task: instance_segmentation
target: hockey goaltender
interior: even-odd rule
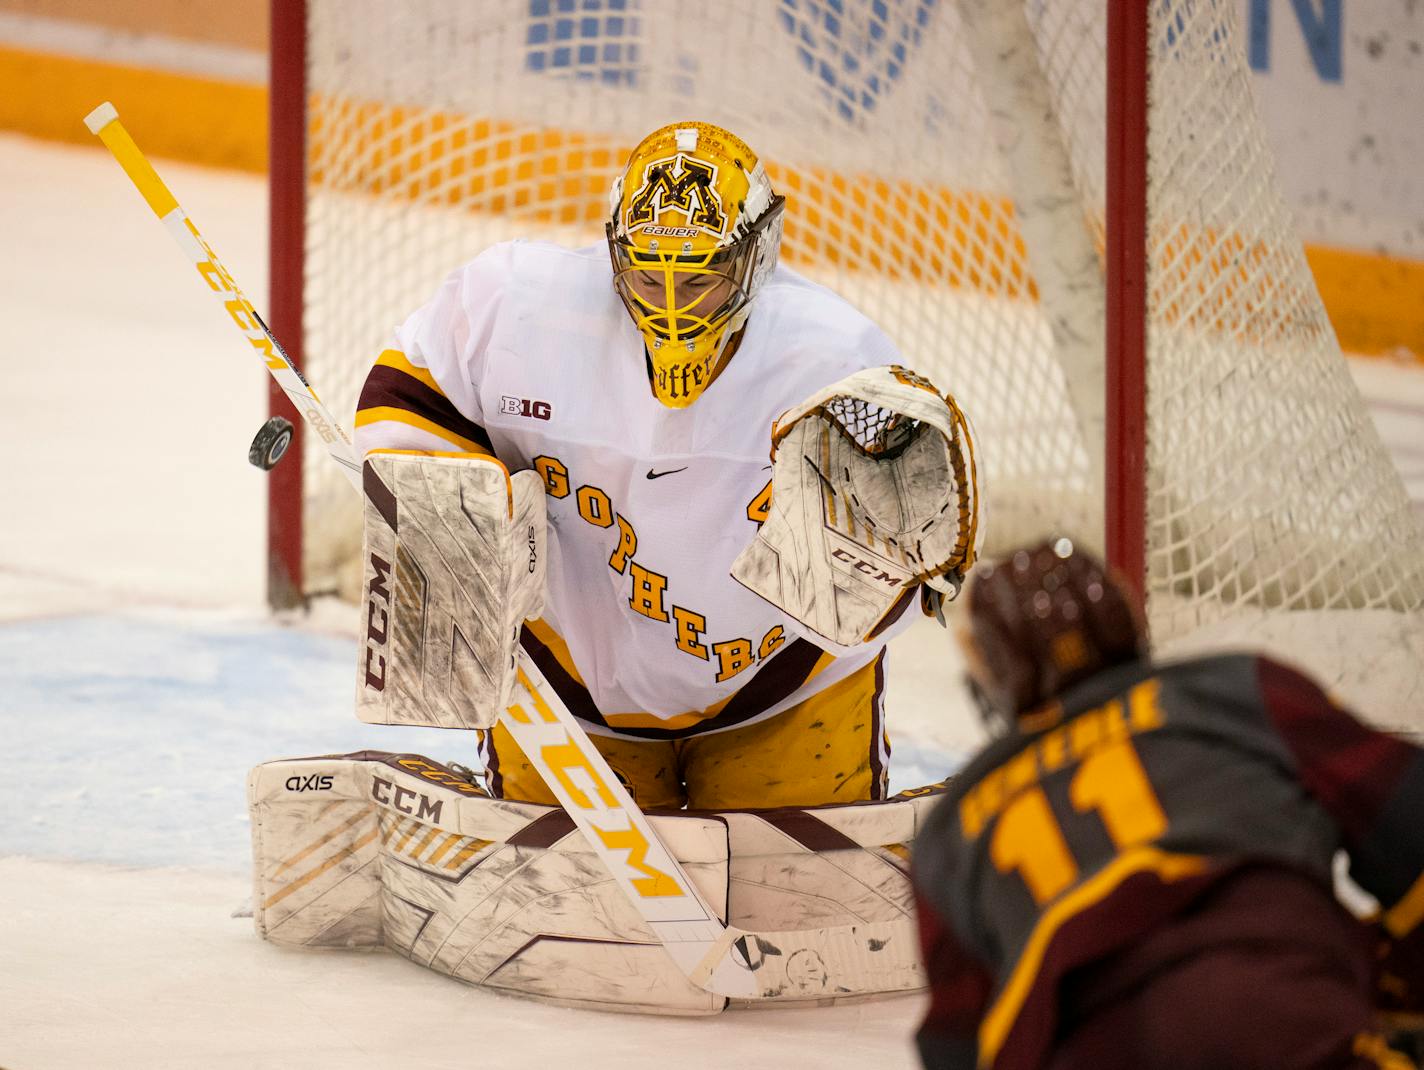
[[[251,774],[257,929],[268,941],[295,946],[385,947],[466,982],[549,1000],[614,1009],[705,1015],[745,1001],[802,1004],[923,988],[908,876],[908,852],[934,789],[886,799],[888,749],[883,708],[885,643],[897,628],[955,595],[978,550],[980,526],[971,427],[952,397],[904,366],[886,335],[836,295],[777,263],[783,205],[753,149],[719,126],[689,121],[657,129],[639,144],[612,189],[606,243],[578,250],[527,240],[495,245],[453,273],[373,364],[359,402],[356,443],[365,457],[365,579],[357,711],[365,721],[474,730],[482,775],[418,756],[368,753],[267,763]]]

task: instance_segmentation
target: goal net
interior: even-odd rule
[[[1120,533],[1115,559],[1142,557],[1154,646],[1169,653],[1236,641],[1263,644],[1305,666],[1378,717],[1401,725],[1424,719],[1424,541],[1403,489],[1347,372],[1280,195],[1256,112],[1233,0],[1152,0],[1141,46],[1109,36],[1105,0],[316,0],[274,6],[273,323],[331,409],[349,422],[365,370],[401,320],[430,297],[446,274],[496,240],[528,235],[577,244],[601,241],[609,184],[642,134],[676,119],[701,118],[731,128],[768,160],[771,182],[787,199],[783,261],[844,295],[889,331],[911,366],[954,394],[976,425],[990,554],[1037,535],[1066,532],[1102,550],[1105,525]],[[274,474],[274,591],[353,593],[358,587],[359,514],[348,486],[317,448]],[[1116,111],[1146,101],[1147,129],[1142,178],[1109,181],[1106,147],[1123,127],[1107,106],[1110,70]],[[1113,241],[1145,202],[1140,308],[1131,281],[1107,284]],[[1115,398],[1139,376],[1146,387],[1142,418]]]

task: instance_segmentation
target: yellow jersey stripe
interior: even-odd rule
[[[599,712],[601,719],[611,728],[645,728],[675,730],[693,727],[716,717],[742,693],[740,689],[708,707],[665,717],[641,711],[609,713]],[[586,690],[587,686],[577,672],[566,643],[541,619],[526,621],[524,626],[546,648],[563,671],[574,681]],[[797,688],[803,688],[835,661],[834,655],[823,651]],[[873,673],[876,665],[873,661],[845,678],[849,680],[865,673]]]
[[[387,349],[381,353],[374,363],[378,366],[391,368],[410,376],[438,393],[444,393],[436,382],[429,369],[415,366],[402,351],[394,349]]]
[[[1387,931],[1396,938],[1402,937],[1414,929],[1424,918],[1424,873],[1421,873],[1412,886],[1398,902],[1383,914],[1383,924]]]
[[[1072,918],[1109,895],[1129,877],[1142,872],[1152,872],[1168,882],[1199,874],[1208,868],[1208,860],[1201,856],[1171,854],[1152,847],[1139,847],[1120,854],[1112,863],[1046,910],[1034,928],[1005,986],[985,1015],[979,1029],[979,1066],[989,1066],[998,1055],[1031,990],[1049,945],[1061,927]]]

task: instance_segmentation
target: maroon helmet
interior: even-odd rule
[[[1077,548],[1067,539],[1059,538],[1017,551],[995,565],[982,565],[970,578],[959,630],[973,681],[987,705],[996,713],[1009,719],[1040,707],[1076,683],[1108,667],[1146,655],[1146,635],[1130,594],[1096,557]]]

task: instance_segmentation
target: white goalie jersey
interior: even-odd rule
[[[574,250],[540,242],[518,241],[493,246],[447,279],[433,300],[398,328],[396,347],[380,355],[367,380],[356,419],[358,448],[494,453],[511,471],[534,470],[544,483],[548,513],[547,584],[544,617],[525,626],[523,643],[573,712],[597,731],[667,739],[748,724],[786,709],[876,660],[890,631],[856,647],[833,649],[728,573],[767,515],[771,490],[770,431],[778,416],[829,384],[862,369],[894,363],[898,354],[886,334],[833,293],[780,266],[757,297],[739,347],[717,380],[689,408],[671,409],[656,401],[649,388],[642,339],[612,288],[606,245]]]

